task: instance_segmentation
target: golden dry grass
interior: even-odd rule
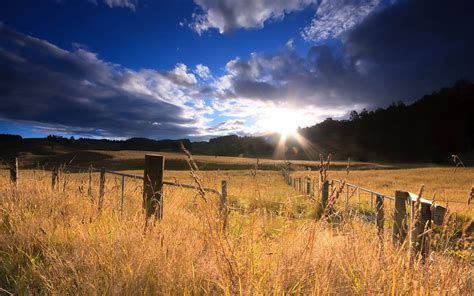
[[[474,203],[467,204],[469,194],[472,186],[474,186],[474,168],[458,168],[456,169],[448,167],[434,167],[430,168],[395,169],[391,170],[358,170],[350,171],[348,175],[345,171],[331,171],[330,176],[335,179],[346,179],[348,183],[356,185],[382,193],[393,197],[396,190],[407,191],[417,193],[422,185],[425,185],[423,197],[430,200],[434,199],[444,206],[447,199],[450,209],[454,212],[472,217],[474,217]],[[309,176],[313,178],[318,178],[318,172],[304,172],[300,171],[293,174],[296,176]],[[361,201],[367,203],[371,196],[362,192]],[[352,199],[355,203],[355,195]]]
[[[51,175],[40,171],[21,172],[18,186],[12,186],[3,170],[0,180],[0,286],[4,293],[27,294],[221,294],[263,295],[288,293],[324,295],[331,294],[391,294],[395,295],[416,294],[471,294],[474,290],[472,265],[447,249],[432,253],[427,264],[416,263],[410,267],[406,249],[393,248],[389,240],[389,230],[386,231],[385,246],[381,254],[374,226],[357,218],[347,219],[337,226],[313,220],[315,204],[286,185],[278,172],[260,171],[255,175],[248,171],[200,172],[206,187],[219,188],[220,180],[228,179],[231,208],[229,234],[221,232],[221,222],[217,214],[217,196],[207,195],[208,203],[203,202],[194,191],[173,187],[165,187],[164,220],[146,229],[141,208],[141,181],[126,180],[124,212],[120,212],[120,179],[107,175],[105,206],[100,213],[97,209],[97,174],[94,175],[92,199],[87,193],[88,177],[84,174],[64,175],[59,190],[51,191]],[[165,178],[185,183],[192,182],[187,172],[166,171]]]

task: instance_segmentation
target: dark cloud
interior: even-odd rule
[[[0,25],[0,118],[4,120],[30,122],[40,128],[48,129],[55,127],[65,132],[110,137],[144,136],[160,138],[168,137],[179,138],[196,132],[196,127],[190,127],[196,122],[191,118],[186,116],[184,107],[179,102],[179,97],[187,95],[192,89],[194,75],[187,73],[185,65],[178,65],[174,70],[162,73],[151,70],[145,73],[135,72],[100,60],[95,54],[80,48],[70,51],[63,50],[45,41],[19,33]],[[152,87],[140,83],[142,80],[166,87],[162,89]],[[171,98],[177,98],[178,102],[174,103]]]
[[[28,36],[0,25],[0,119],[33,123],[41,128],[81,134],[115,137],[140,136],[181,138],[189,135],[197,137],[230,132],[250,133],[271,116],[271,111],[291,110],[304,110],[305,123],[312,124],[328,116],[343,116],[353,109],[382,107],[399,100],[410,101],[461,79],[474,80],[474,35],[471,31],[474,23],[474,2],[456,0],[452,1],[426,0],[397,1],[392,5],[380,6],[376,0],[326,2],[329,15],[337,15],[338,25],[330,28],[345,29],[331,45],[315,43],[304,56],[297,52],[290,41],[285,48],[272,54],[252,53],[248,59],[237,58],[228,62],[223,75],[217,78],[205,65],[197,65],[194,70],[181,63],[170,71],[158,71],[147,69],[133,70],[101,60],[92,52],[79,46],[70,51],[59,48],[46,41]],[[340,25],[344,15],[350,12],[356,3],[365,3],[369,9],[350,26]],[[224,122],[209,127],[212,118],[220,118]],[[344,12],[337,13],[333,10],[340,6],[331,3],[342,4]],[[213,7],[217,2],[202,0]],[[301,5],[302,1],[294,1],[295,5]],[[284,6],[284,0],[275,4]],[[248,8],[241,6],[242,13]],[[244,122],[253,122],[249,127]]]
[[[391,7],[371,16],[353,30],[344,41],[345,50],[352,63],[361,65],[375,92],[389,101],[397,99],[413,99],[444,86],[449,85],[462,78],[474,79],[474,35],[472,31],[474,24],[474,1],[467,1],[414,0],[410,1],[400,1]]]
[[[412,0],[398,2],[384,9],[373,12],[358,25],[348,31],[336,46],[320,45],[311,47],[306,56],[299,56],[290,44],[282,51],[272,55],[252,54],[248,60],[235,59],[226,65],[227,75],[221,81],[220,94],[224,97],[277,102],[289,102],[300,107],[310,105],[326,108],[338,107],[355,108],[359,106],[371,107],[384,106],[398,100],[409,101],[453,83],[460,79],[474,79],[474,35],[471,31],[474,24],[474,1],[432,1]]]

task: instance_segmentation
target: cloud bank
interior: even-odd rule
[[[45,41],[14,31],[0,24],[0,118],[6,120],[31,122],[40,128],[48,129],[53,126],[64,132],[97,136],[150,136],[173,137],[196,133],[200,120],[198,112],[206,113],[205,106],[198,108],[190,108],[189,103],[200,101],[200,88],[194,75],[190,73],[185,65],[179,63],[173,70],[161,72],[147,69],[136,71],[103,61],[95,54],[82,48],[76,48],[72,51],[67,51]]]
[[[293,118],[303,125],[310,125],[329,117],[343,117],[354,109],[382,107],[399,100],[408,102],[462,79],[474,80],[474,35],[470,32],[474,12],[474,2],[457,0],[451,1],[449,7],[439,0],[426,0],[397,1],[391,6],[380,7],[367,0],[362,6],[369,5],[363,18],[358,17],[339,34],[339,29],[330,31],[328,36],[337,35],[341,37],[336,47],[315,42],[304,55],[299,54],[290,42],[281,50],[271,53],[253,53],[246,57],[237,57],[227,62],[221,75],[217,75],[203,64],[189,66],[178,62],[173,69],[162,71],[151,69],[134,70],[102,60],[94,53],[79,46],[71,50],[62,49],[44,40],[29,36],[0,25],[0,119],[19,122],[27,122],[39,128],[77,134],[112,137],[146,136],[156,138],[208,137],[230,133],[247,134],[262,132],[289,110],[298,115]],[[345,1],[335,1],[334,3],[356,3]],[[325,32],[321,36],[316,38],[327,38]]]

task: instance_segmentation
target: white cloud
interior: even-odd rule
[[[135,11],[137,3],[137,0],[104,0],[104,3],[110,7],[112,8],[115,7],[119,7],[128,8],[132,10],[133,11]]]
[[[373,11],[380,5],[381,0],[322,0],[310,25],[304,28],[301,33],[303,38],[307,41],[317,42],[332,38],[338,38],[343,33],[349,30],[361,22]]]
[[[127,8],[132,10],[134,12],[138,3],[138,0],[103,0],[103,3],[111,8],[118,7]],[[89,2],[95,5],[98,5],[98,0],[86,0]]]
[[[207,66],[201,64],[197,64],[195,69],[195,73],[204,80],[208,80],[212,78],[212,76],[210,70]]]
[[[262,28],[267,20],[280,20],[284,18],[286,14],[303,9],[309,5],[316,2],[316,0],[195,0],[196,4],[201,8],[202,13],[194,13],[192,16],[193,20],[189,26],[199,34],[211,29],[217,29],[221,34],[238,28],[250,29],[251,28]]]

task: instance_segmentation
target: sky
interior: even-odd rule
[[[39,137],[51,134],[67,136],[120,139],[134,137],[204,140],[221,135],[257,135],[313,125],[327,118],[345,119],[352,110],[375,109],[400,101],[408,103],[463,79],[474,81],[474,1],[408,0],[178,0],[171,1],[144,0],[3,0],[0,4],[0,133],[20,134],[25,137]]]

